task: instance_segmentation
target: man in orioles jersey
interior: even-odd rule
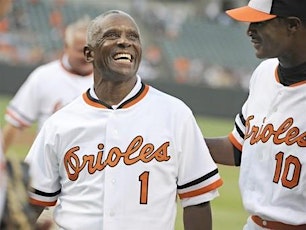
[[[306,230],[306,121],[305,117],[306,99],[306,1],[296,0],[251,0],[247,6],[227,11],[228,15],[236,20],[250,23],[247,32],[256,51],[256,57],[266,59],[255,70],[250,81],[249,95],[240,113],[236,116],[234,129],[228,137],[205,139],[215,161],[222,164],[233,165],[240,165],[240,177],[239,182],[243,203],[250,216],[244,228],[246,230],[270,229],[283,230]]]
[[[10,148],[18,136],[27,128],[37,122],[37,131],[39,131],[45,120],[55,112],[70,102],[78,96],[85,90],[93,85],[93,81],[92,68],[91,64],[86,62],[83,55],[83,48],[86,43],[86,35],[87,27],[90,21],[89,16],[84,16],[68,25],[65,30],[64,45],[64,51],[60,58],[37,67],[29,76],[9,103],[7,107],[5,117],[6,123],[3,129],[3,137],[4,153],[10,155]],[[43,215],[40,217],[40,221],[45,221],[45,219],[49,219],[50,211],[45,211]]]
[[[48,117],[81,94],[85,90],[92,86],[93,82],[92,70],[92,66],[84,60],[83,52],[83,48],[86,42],[86,32],[88,24],[90,21],[89,17],[85,16],[73,22],[66,27],[64,41],[64,51],[60,58],[49,63],[44,64],[36,68],[29,76],[20,88],[7,107],[5,117],[6,123],[3,129],[4,151],[7,154],[15,139],[26,128],[30,127],[33,123],[37,122],[39,131],[43,123]]]
[[[89,26],[87,34],[87,44],[84,49],[85,59],[94,65],[94,86],[77,99],[54,114],[44,124],[25,159],[29,164],[32,178],[31,183],[30,199],[39,214],[43,207],[53,205],[59,200],[61,204],[55,207],[54,218],[60,229],[123,230],[174,230],[178,195],[184,208],[184,226],[190,230],[212,230],[212,222],[210,201],[219,195],[217,189],[222,183],[218,170],[208,151],[200,130],[190,109],[180,100],[157,90],[143,83],[137,74],[142,54],[142,49],[138,27],[131,16],[121,11],[111,10],[95,18]]]

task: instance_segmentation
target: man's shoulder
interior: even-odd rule
[[[159,97],[163,97],[167,100],[181,101],[182,100],[177,97],[165,91],[158,89],[153,86],[150,86],[149,84],[151,94]]]
[[[155,97],[158,102],[162,104],[167,104],[167,105],[169,109],[174,107],[177,108],[185,109],[189,110],[190,109],[188,105],[181,99],[176,96],[162,90],[156,88],[152,86],[150,86],[150,95]]]
[[[60,124],[63,122],[67,122],[67,117],[68,118],[70,118],[68,120],[73,120],[75,116],[76,117],[83,117],[84,111],[84,103],[82,97],[82,95],[79,96],[64,106],[51,115],[46,121],[47,122],[48,121],[55,124]]]
[[[58,71],[61,67],[62,69],[61,64],[59,60],[53,60],[53,61],[46,63],[40,65],[35,68],[32,73],[40,73],[42,72],[51,74],[52,73],[58,72]]]
[[[62,69],[61,64],[59,60],[55,60],[50,62],[36,67],[31,73],[28,78],[29,78],[31,82],[39,82],[43,81],[44,82],[47,80],[53,79],[60,76],[62,72]]]
[[[279,64],[279,60],[276,58],[269,58],[271,59],[266,59],[261,62],[258,67],[263,68],[274,68]]]

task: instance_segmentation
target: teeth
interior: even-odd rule
[[[122,59],[128,59],[130,62],[132,58],[130,54],[120,53],[121,54],[116,54],[114,58],[115,60]]]

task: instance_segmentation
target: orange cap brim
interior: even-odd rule
[[[230,10],[227,10],[226,13],[227,14],[232,18],[238,21],[245,22],[259,22],[269,20],[274,18],[278,16],[274,15],[273,15],[257,10],[252,8],[248,6],[244,6],[242,7]]]

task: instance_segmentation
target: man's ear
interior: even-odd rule
[[[89,63],[93,61],[94,57],[94,51],[92,51],[90,47],[86,45],[83,50],[84,55],[86,62],[90,62]]]
[[[294,31],[294,32],[301,28],[302,24],[301,20],[299,18],[295,17],[288,17],[287,20],[288,24],[288,28],[290,31]]]

